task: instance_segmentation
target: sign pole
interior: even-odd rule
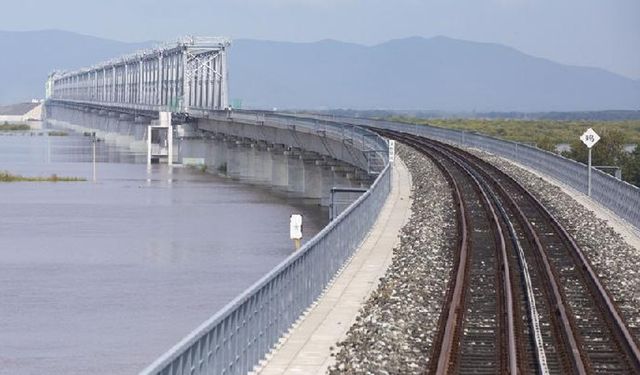
[[[587,189],[587,195],[590,196],[591,196],[591,147],[589,147],[589,181]]]
[[[92,170],[92,174],[93,182],[96,182],[96,141],[97,141],[95,132],[93,132],[92,135]]]
[[[599,135],[590,128],[581,135],[580,139],[585,145],[588,149],[588,184],[587,182],[588,187],[587,192],[589,197],[591,197],[591,180],[592,170],[591,172],[592,166],[592,148],[600,139]]]
[[[152,151],[152,136],[153,128],[150,124],[148,127],[147,134],[147,169],[150,170],[151,168],[151,163],[152,157],[151,159]]]

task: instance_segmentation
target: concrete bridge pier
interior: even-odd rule
[[[228,169],[228,163],[229,153],[225,146],[224,140],[215,140],[211,141],[215,144],[211,149],[210,156],[211,154],[211,166],[217,171],[226,174]]]
[[[304,170],[304,194],[306,198],[321,199],[325,188],[322,172],[322,167],[317,165],[318,163],[324,161],[318,153],[301,150],[299,158],[302,162]]]
[[[106,111],[100,110],[96,118],[90,123],[84,124],[82,125],[90,127],[95,129],[98,137],[105,139],[108,132],[108,126],[109,120],[108,115]]]
[[[289,152],[285,152],[287,158],[288,172],[288,186],[287,190],[292,192],[299,193],[304,193],[305,189],[305,170],[303,161],[297,156],[291,156]]]
[[[323,166],[319,166],[319,168],[324,187],[322,192],[321,203],[324,206],[329,206],[330,202],[330,192],[332,187],[337,187],[336,180],[336,174],[332,171],[331,171],[330,167]]]
[[[124,147],[132,143],[135,139],[131,131],[132,126],[131,123],[132,117],[128,115],[124,114],[120,114],[117,123],[117,131],[116,144],[119,146]]]
[[[228,142],[226,146],[229,146],[228,150],[227,169],[227,175],[232,178],[238,180],[242,179],[242,177],[247,175],[249,157],[245,150],[240,147],[233,147],[233,145],[238,145],[235,141],[233,142]]]
[[[203,159],[206,165],[206,160],[210,158],[209,155],[209,149],[211,145],[207,140],[201,139],[203,140],[193,140],[181,146],[183,150],[182,151],[183,156],[187,155],[188,158]]]
[[[251,144],[243,143],[243,152],[246,156],[246,173],[242,175],[243,180],[246,180],[250,182],[255,182],[259,173],[260,156],[258,151],[254,148],[253,148]]]
[[[321,200],[323,196],[323,190],[325,189],[325,185],[323,182],[322,168],[310,163],[304,165],[304,191],[305,197],[310,198],[317,199]]]
[[[272,164],[271,175],[271,185],[276,188],[286,190],[289,184],[289,174],[288,157],[282,153],[278,152],[272,152],[271,155]]]
[[[271,181],[273,166],[273,153],[266,151],[266,146],[265,149],[255,151],[257,152],[258,161],[256,179],[259,183],[267,184]]]

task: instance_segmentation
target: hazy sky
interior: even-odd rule
[[[328,38],[365,44],[374,44],[391,39],[417,35],[426,37],[441,35],[468,40],[503,43],[530,54],[569,64],[601,67],[640,80],[640,0],[154,0],[1,0],[2,21],[0,28],[6,30],[29,30],[54,28],[127,41],[164,40],[183,35],[222,35],[234,38],[251,38],[290,41],[313,41]]]

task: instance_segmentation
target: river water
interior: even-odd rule
[[[23,175],[51,175],[85,177],[87,182],[40,182],[0,183],[0,374],[131,374],[139,371],[290,254],[293,246],[288,237],[288,221],[291,213],[303,213],[305,234],[307,240],[326,224],[326,211],[303,199],[276,193],[268,187],[252,186],[191,168],[154,165],[147,171],[145,155],[98,142],[97,153],[96,182],[92,182],[91,141],[76,133],[65,137],[0,134],[0,169]]]

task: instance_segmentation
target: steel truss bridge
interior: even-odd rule
[[[359,198],[336,217],[317,235],[270,272],[143,370],[140,374],[210,374],[214,373],[243,374],[251,370],[298,318],[322,293],[325,287],[358,247],[375,221],[392,185],[387,142],[376,134],[359,126],[318,119],[301,119],[294,116],[267,112],[232,111],[228,108],[226,51],[231,42],[222,38],[186,38],[175,44],[117,59],[86,69],[52,74],[47,82],[47,102],[45,110],[47,120],[93,127],[108,131],[125,131],[150,140],[153,119],[159,119],[171,134],[173,124],[186,123],[210,134],[222,134],[242,140],[253,139],[300,152],[299,158],[304,158],[302,149],[319,163],[340,161],[360,169],[376,180]]]
[[[193,110],[222,110],[228,107],[228,82],[226,51],[230,44],[229,39],[214,37],[186,37],[175,43],[115,59],[91,67],[69,72],[56,72],[50,75],[47,84],[47,99],[97,105],[139,111],[144,111],[188,113]]]

